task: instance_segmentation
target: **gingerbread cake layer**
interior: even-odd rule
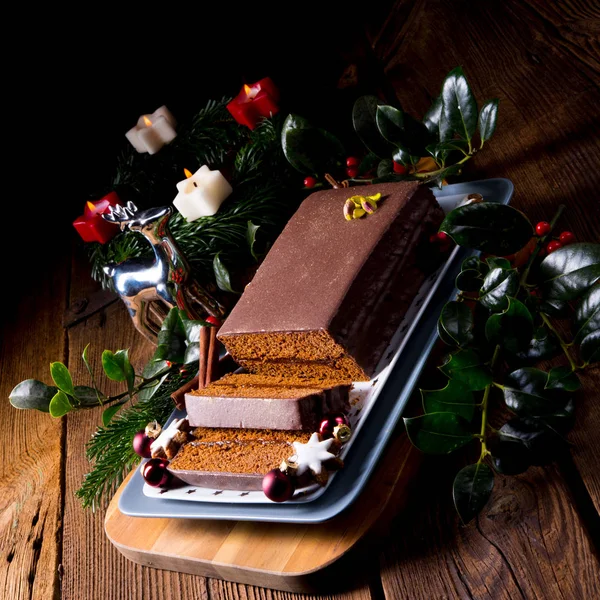
[[[433,252],[428,238],[441,224],[444,214],[430,189],[415,182],[398,182],[329,190],[313,193],[304,201],[284,229],[219,331],[218,337],[236,362],[252,372],[273,376],[295,376],[318,380],[336,378],[364,381],[371,378],[402,318],[429,272],[424,254]],[[370,195],[381,193],[382,197],[375,212],[362,218],[348,221],[343,218],[342,208],[347,198],[360,193]]]
[[[327,413],[338,412],[346,412],[349,408],[348,394],[351,382],[342,383],[336,382],[327,383],[275,376],[270,378],[261,375],[240,373],[227,375],[204,388],[191,391],[185,395],[185,406],[190,426],[199,427],[235,428],[316,431],[322,419]]]
[[[283,460],[288,458],[294,454],[293,441],[305,443],[310,439],[310,432],[294,431],[280,432],[262,429],[208,428],[197,428],[192,431],[193,440],[184,444],[167,468],[179,479],[191,485],[219,489],[252,491],[262,489],[262,481],[266,473],[272,469],[280,466]]]

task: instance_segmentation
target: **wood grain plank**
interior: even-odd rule
[[[65,342],[61,325],[54,315],[61,314],[65,307],[69,258],[68,249],[57,240],[52,257],[40,258],[35,269],[24,269],[14,274],[8,302],[3,305],[0,344],[0,420],[3,430],[0,448],[0,597],[12,600],[58,598],[60,593],[59,567],[61,562],[62,486],[63,469],[61,451],[64,437],[63,422],[47,414],[32,410],[18,410],[9,404],[8,397],[14,386],[23,380],[33,377],[51,385],[49,366],[51,361],[64,360]]]

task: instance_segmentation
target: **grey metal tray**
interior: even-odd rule
[[[437,338],[436,324],[441,309],[455,294],[454,282],[464,258],[473,252],[457,247],[449,258],[430,294],[410,335],[410,341],[402,348],[402,360],[397,361],[393,370],[389,375],[365,421],[344,459],[344,468],[337,472],[325,492],[312,501],[300,503],[259,503],[227,502],[225,498],[214,502],[195,502],[146,497],[143,492],[144,482],[139,469],[134,473],[119,498],[118,508],[127,516],[142,517],[235,520],[273,522],[316,523],[327,521],[348,508],[358,497],[363,490],[388,443]],[[480,193],[489,202],[509,204],[514,190],[512,182],[503,177],[449,185],[433,191],[444,210],[449,213],[459,199],[470,193]],[[186,414],[175,410],[170,418],[180,418]]]

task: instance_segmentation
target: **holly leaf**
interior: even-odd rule
[[[581,341],[580,348],[580,353],[586,365],[596,362],[600,360],[600,331],[596,331],[589,334]]]
[[[217,285],[222,291],[230,292],[235,294],[239,293],[232,289],[230,276],[229,272],[225,266],[220,259],[220,252],[217,252],[214,257],[213,262],[213,269]]]
[[[380,133],[387,141],[394,145],[402,146],[406,137],[404,131],[404,115],[402,111],[392,106],[380,104],[376,109],[376,123]]]
[[[570,392],[574,392],[581,388],[581,383],[577,375],[572,371],[570,367],[564,366],[559,366],[557,367],[553,367],[548,374],[548,378],[545,387],[547,389],[561,389]]]
[[[78,402],[80,407],[88,408],[102,405],[106,398],[104,394],[100,393],[99,390],[94,387],[86,386],[74,386],[74,395]]]
[[[53,397],[50,402],[49,407],[49,411],[52,417],[61,417],[71,411],[73,407],[70,402],[68,397],[63,391],[59,390]]]
[[[421,389],[422,404],[425,413],[431,413],[450,412],[460,416],[469,422],[472,420],[475,410],[475,402],[473,393],[463,384],[456,380],[450,379],[447,384],[443,389],[435,390],[427,390]]]
[[[469,430],[469,423],[457,414],[440,412],[441,413],[433,413],[411,418],[403,418],[409,438],[412,444],[424,453],[433,454],[447,454],[467,444],[473,439],[473,435]]]
[[[353,105],[352,118],[354,129],[359,138],[369,151],[381,158],[389,158],[395,150],[395,145],[391,143],[382,136],[377,125],[377,108],[385,104],[375,96],[371,95],[367,95],[358,98]]]
[[[557,339],[546,327],[538,327],[535,331],[533,336],[529,343],[528,347],[516,354],[516,357],[520,360],[534,362],[541,360],[552,358],[560,353],[561,349]]]
[[[256,240],[256,236],[257,230],[261,227],[258,225],[253,225],[252,221],[248,221],[247,226],[246,235],[246,239],[252,256],[257,262],[259,259],[254,250],[254,245]]]
[[[450,301],[442,309],[438,322],[438,332],[442,340],[449,345],[464,346],[473,341],[473,335],[472,331],[474,325],[472,312],[466,304],[455,301]]]
[[[49,406],[53,397],[58,391],[58,387],[50,386],[35,379],[28,379],[17,384],[9,394],[9,401],[12,406],[19,409],[34,409],[43,412],[49,412]]]
[[[485,141],[489,140],[496,128],[499,100],[497,99],[493,99],[486,102],[482,107],[479,114],[478,124],[481,143],[480,147],[482,147]]]
[[[512,269],[506,270],[502,268],[493,268],[486,276],[480,291],[480,303],[493,312],[498,312],[503,311],[507,308],[508,302],[508,296],[514,296],[519,288],[519,276],[516,270]]]
[[[477,291],[481,288],[483,281],[480,271],[473,269],[463,269],[458,275],[455,281],[455,285],[458,290],[466,292],[472,292]]]
[[[50,370],[51,376],[56,386],[65,393],[72,396],[74,395],[74,388],[72,378],[66,366],[60,362],[52,362],[50,365]]]
[[[545,298],[569,301],[581,296],[592,286],[600,280],[600,244],[584,243],[576,243],[561,247],[550,254],[540,263],[539,270],[542,282],[543,294]]]
[[[439,139],[440,131],[440,122],[443,106],[442,98],[441,95],[434,99],[434,100],[429,108],[426,112],[423,118],[423,123],[425,126],[435,138]]]
[[[446,363],[439,367],[440,371],[449,378],[463,384],[468,389],[474,391],[482,390],[488,385],[492,383],[492,377],[490,371],[485,362],[477,353],[470,349],[463,349],[450,355]]]
[[[506,256],[514,253],[521,249],[531,239],[533,232],[533,227],[525,215],[511,206],[489,202],[482,202],[455,208],[446,216],[439,229],[449,235],[458,245],[491,254]]]
[[[519,440],[508,436],[499,435],[489,444],[489,449],[491,453],[493,467],[499,473],[506,475],[517,475],[526,471],[531,464],[531,454],[526,445]]]
[[[186,334],[179,309],[175,307],[169,311],[167,316],[163,321],[157,337],[157,347],[152,359],[154,361],[167,361],[178,364],[183,364],[186,347]]]
[[[499,344],[511,353],[516,354],[528,347],[533,334],[533,319],[531,314],[524,304],[515,298],[508,297],[508,307],[500,313],[492,314],[487,321],[485,327],[485,333],[487,340],[494,344]]]
[[[539,307],[540,311],[547,315],[559,318],[566,316],[568,309],[568,303],[555,299],[543,299]]]
[[[121,408],[127,401],[122,401],[118,402],[104,410],[102,414],[102,422],[104,427],[108,426],[113,418]]]
[[[304,175],[311,173],[316,174],[335,170],[342,166],[345,155],[345,148],[338,138],[325,130],[312,126],[309,121],[298,115],[290,114],[284,122],[281,134],[281,141],[283,153],[290,164],[298,171]]]
[[[574,343],[578,344],[589,334],[600,330],[600,286],[595,286],[583,295],[575,311],[573,318],[573,323]]]
[[[443,114],[448,123],[450,128],[460,136],[468,141],[470,141],[475,133],[477,126],[478,110],[476,101],[461,67],[457,67],[448,74],[443,82],[442,91]]]
[[[493,257],[488,257],[484,260],[490,269],[498,268],[503,269],[511,269],[512,267],[510,261],[503,257],[491,256]]]
[[[453,483],[453,497],[455,508],[464,525],[469,522],[483,509],[490,497],[494,486],[494,475],[492,470],[484,463],[479,462],[475,464],[466,466],[457,473]]]
[[[520,416],[536,417],[554,414],[564,408],[570,397],[559,390],[552,390],[545,388],[548,380],[548,373],[534,367],[525,367],[512,372],[507,377],[503,387],[504,401],[508,408]]]
[[[133,387],[134,379],[135,375],[131,364],[128,357],[128,350],[120,350],[115,353],[105,349],[102,354],[102,366],[107,377],[112,380],[119,382],[126,381],[130,392]]]

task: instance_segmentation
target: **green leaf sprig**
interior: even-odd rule
[[[477,463],[465,466],[456,475],[452,490],[455,507],[463,523],[469,522],[484,508],[493,491],[495,474],[516,475],[534,465],[548,463],[567,445],[566,436],[574,421],[574,394],[582,387],[578,373],[600,359],[600,244],[576,243],[561,247],[546,256],[541,255],[564,208],[560,207],[551,223],[551,230],[532,247],[533,228],[525,215],[512,207],[483,202],[453,209],[439,227],[459,245],[478,253],[465,259],[456,281],[457,296],[443,307],[438,320],[438,336],[449,349],[445,362],[438,367],[448,381],[440,390],[421,390],[423,415],[403,418],[409,438],[421,451],[431,454],[447,454],[476,443],[481,446]],[[473,104],[458,77],[445,91],[443,107],[453,115],[446,115],[453,130],[462,129],[465,141],[471,142],[474,129]],[[495,410],[510,416],[497,430],[488,423],[493,403]],[[568,364],[559,364],[545,371],[535,366],[540,360],[552,360],[562,355]],[[567,341],[559,334],[558,319],[571,326],[572,340]],[[480,116],[480,130],[486,132],[492,117],[488,109],[487,116]],[[524,264],[515,258],[528,250],[529,256]],[[502,393],[498,402],[493,391]],[[456,102],[461,96],[469,102]]]

